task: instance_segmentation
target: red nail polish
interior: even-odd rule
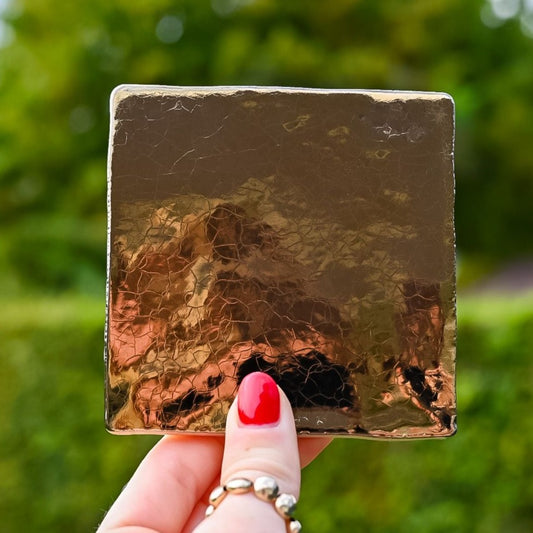
[[[241,422],[246,425],[259,425],[274,424],[279,421],[280,413],[280,401],[278,388],[274,380],[267,374],[260,372],[255,372],[245,376],[241,384],[238,393],[238,413]]]

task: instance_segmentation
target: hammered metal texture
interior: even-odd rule
[[[106,417],[109,430],[128,433],[223,432],[229,407],[245,374],[260,370],[271,375],[284,390],[292,404],[299,433],[345,435],[380,438],[414,438],[452,435],[455,430],[455,259],[454,255],[453,102],[448,95],[437,93],[367,92],[268,88],[188,88],[121,86],[113,92],[109,171],[109,244],[106,358]]]

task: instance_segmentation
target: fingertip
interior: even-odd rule
[[[231,406],[228,414],[226,428],[226,437],[221,479],[225,481],[238,475],[256,477],[260,475],[268,475],[279,478],[280,483],[288,486],[282,490],[298,493],[300,481],[300,463],[297,438],[292,409],[289,401],[281,389],[276,386],[279,402],[279,416],[277,421],[263,424],[249,424],[243,423],[239,416],[239,396],[243,390],[239,390],[236,401]]]
[[[237,405],[238,419],[241,425],[248,426],[261,426],[274,425],[278,423],[280,418],[280,398],[281,390],[270,375],[260,372],[254,372],[245,376],[240,385],[237,397]]]

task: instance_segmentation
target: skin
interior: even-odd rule
[[[300,487],[300,469],[314,459],[330,442],[330,438],[297,438],[291,407],[280,388],[280,418],[277,423],[268,425],[244,425],[239,420],[236,400],[229,411],[225,437],[167,436],[161,439],[145,458],[106,516],[99,528],[98,533],[199,533],[224,532],[285,533],[286,526],[271,504],[261,501],[252,494],[230,495],[224,499],[212,516],[203,520],[209,494],[214,487],[236,477],[255,479],[261,475],[268,475],[277,479],[281,492],[293,493],[298,499]]]

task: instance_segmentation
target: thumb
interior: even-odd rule
[[[292,494],[297,499],[299,495],[300,485],[300,464],[296,431],[291,406],[284,393],[267,374],[256,372],[246,376],[241,383],[236,400],[230,408],[227,419],[225,447],[221,473],[221,484],[224,485],[233,479],[242,478],[254,481],[260,477],[267,476],[276,480],[280,493]],[[229,491],[212,515],[201,523],[196,532],[215,532],[276,532],[283,533],[287,531],[287,522],[276,510],[274,503],[264,501],[255,495],[253,489],[247,494],[233,494]]]

